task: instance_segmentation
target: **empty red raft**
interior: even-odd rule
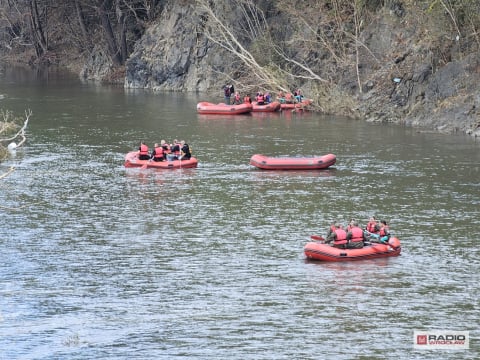
[[[336,156],[333,154],[329,154],[316,157],[270,157],[260,154],[254,154],[250,160],[250,164],[258,168],[266,170],[312,170],[325,169],[336,163]]]
[[[206,114],[229,115],[234,115],[250,113],[252,110],[252,104],[244,103],[236,105],[228,105],[223,103],[215,104],[208,102],[199,102],[197,105],[197,113],[202,114]]]
[[[259,105],[258,102],[252,102],[252,111],[255,112],[275,112],[280,110],[281,106],[280,102],[276,101],[262,105]]]
[[[302,110],[308,108],[308,106],[312,104],[313,101],[310,99],[302,99],[302,101],[301,102],[289,103],[281,103],[281,109],[284,110],[288,110],[297,109]]]
[[[157,162],[150,160],[139,160],[138,155],[140,151],[133,151],[126,154],[125,159],[124,166],[128,168],[133,167],[149,168],[162,169],[168,169],[189,168],[193,168],[197,167],[198,163],[197,159],[193,157],[187,160],[181,160],[165,161]]]
[[[359,260],[379,258],[396,256],[400,255],[401,249],[401,244],[398,238],[392,237],[388,240],[388,244],[372,243],[360,249],[339,249],[327,244],[316,242],[310,242],[305,245],[304,250],[307,259],[335,262]]]

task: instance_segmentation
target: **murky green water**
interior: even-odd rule
[[[22,114],[26,108],[33,112],[28,129],[28,144],[0,168],[15,165],[15,172],[0,182],[0,252],[0,359],[318,359],[322,358],[355,359],[478,359],[479,321],[480,143],[465,137],[423,133],[404,127],[370,125],[360,121],[306,114],[280,113],[227,118],[196,115],[195,106],[199,100],[221,101],[221,96],[158,94],[82,84],[62,74],[32,76],[21,72],[6,72],[0,81],[1,107]],[[302,248],[312,234],[324,234],[331,219],[359,219],[364,225],[371,214],[390,222],[392,231],[403,242],[401,257],[361,262],[325,264],[305,261]],[[123,157],[143,140],[149,144],[176,138],[188,140],[199,163],[199,168],[170,171],[124,169]],[[335,153],[339,161],[331,170],[315,172],[264,172],[247,164],[252,154],[283,155],[320,155]],[[413,331],[436,329],[470,331],[470,351],[421,351],[413,349]]]

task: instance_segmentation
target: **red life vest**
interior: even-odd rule
[[[378,231],[377,232],[375,228],[376,224],[376,221],[369,221],[367,225],[366,230],[371,233],[377,233]]]
[[[250,104],[252,102],[250,96],[245,96],[244,99],[244,103],[246,103]]]
[[[153,158],[155,159],[159,159],[163,158],[163,149],[160,145],[159,147],[155,147],[154,149],[155,153]]]
[[[334,240],[334,244],[337,245],[345,244],[347,243],[346,236],[347,234],[345,230],[341,229],[337,229],[333,231],[336,235],[336,239]]]
[[[264,103],[265,102],[265,98],[264,95],[261,94],[257,96],[257,101],[260,105],[260,103]]]
[[[140,149],[140,155],[147,155],[148,157],[148,146],[144,144],[141,144]]]
[[[352,235],[351,239],[349,240],[352,242],[358,242],[363,241],[364,236],[363,234],[363,230],[357,226],[354,226],[350,231]]]
[[[379,232],[380,237],[381,237],[385,236],[389,234],[389,230],[388,226],[385,226],[381,228]]]

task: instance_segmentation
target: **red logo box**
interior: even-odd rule
[[[420,345],[426,345],[427,343],[427,335],[417,335],[417,344]]]

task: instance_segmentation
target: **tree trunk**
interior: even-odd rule
[[[119,5],[118,1],[116,4],[116,9],[117,19],[120,30],[120,38],[119,42],[120,46],[120,53],[121,63],[124,64],[128,56],[127,41],[126,33],[127,33],[126,23],[126,19],[127,17],[124,12]]]
[[[123,64],[120,53],[115,36],[109,16],[109,10],[111,7],[111,0],[102,0],[99,9],[99,15],[104,32],[107,43],[109,53],[114,64],[114,65],[119,66]]]
[[[88,44],[87,48],[90,49],[91,47],[91,42],[89,39],[88,31],[85,22],[85,18],[83,14],[82,8],[78,0],[74,0],[74,4],[77,16],[78,21],[82,34],[82,43],[86,43]]]
[[[48,49],[48,45],[47,38],[44,33],[38,9],[37,0],[32,0],[30,3],[30,21],[32,40],[34,44],[36,51],[37,57],[40,57],[46,53]]]

